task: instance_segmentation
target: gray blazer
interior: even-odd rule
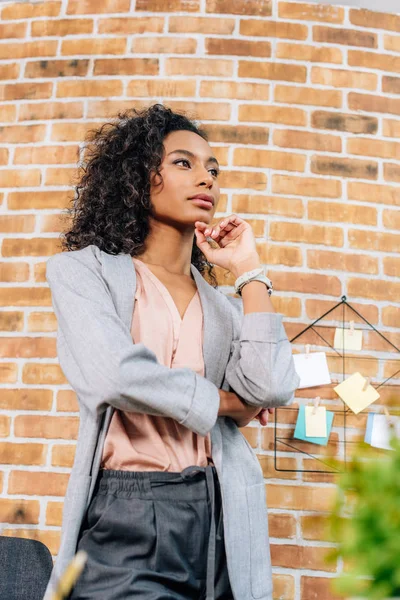
[[[106,432],[114,409],[171,417],[203,437],[211,431],[212,456],[221,485],[228,571],[235,600],[272,600],[272,579],[265,488],[262,471],[256,455],[232,418],[217,416],[219,407],[219,389],[234,390],[250,404],[261,408],[291,404],[300,379],[295,370],[291,347],[282,323],[282,314],[263,312],[243,314],[242,300],[227,295],[209,285],[192,263],[191,270],[199,292],[204,318],[203,350],[205,369],[204,378],[189,368],[170,368],[159,363],[154,353],[142,343],[133,343],[130,331],[136,285],[136,271],[130,254],[110,255],[92,244],[80,250],[58,253],[47,260],[46,278],[51,289],[53,308],[58,321],[57,349],[60,366],[78,398],[80,409],[80,424],[75,458],[65,498],[60,550],[46,594],[47,598],[55,578],[59,576],[75,553],[81,522],[91,499],[100,464]]]

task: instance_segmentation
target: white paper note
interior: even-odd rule
[[[355,330],[351,331],[351,329],[336,328],[335,332],[334,343],[334,348],[341,350],[362,350],[362,330]]]
[[[383,449],[393,450],[392,449],[389,443],[390,439],[390,430],[388,421],[386,415],[381,415],[375,414],[374,416],[371,435],[371,446]],[[400,437],[400,419],[397,417],[391,417],[391,421],[393,422],[394,426],[394,432],[396,437]]]
[[[308,354],[302,353],[293,355],[296,373],[300,376],[299,389],[313,387],[332,383],[326,358],[326,352],[311,352]]]

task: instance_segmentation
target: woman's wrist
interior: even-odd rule
[[[236,263],[234,267],[231,270],[231,272],[236,279],[244,273],[261,267],[260,259],[257,253],[244,259]]]

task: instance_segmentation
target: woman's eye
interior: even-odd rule
[[[185,163],[190,166],[190,162],[186,159],[180,159],[176,161],[174,161],[174,164],[183,163]],[[217,177],[218,177],[219,173],[221,172],[215,168],[210,170],[214,172],[214,176]]]

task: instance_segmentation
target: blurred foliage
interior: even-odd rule
[[[333,508],[328,518],[329,537],[336,545],[327,556],[328,562],[336,562],[340,556],[343,560],[346,569],[331,582],[335,593],[357,595],[370,600],[378,600],[400,597],[400,442],[392,433],[391,442],[392,450],[378,450],[362,442],[356,444],[354,453],[347,465],[347,470],[339,475],[337,482],[337,492]]]

